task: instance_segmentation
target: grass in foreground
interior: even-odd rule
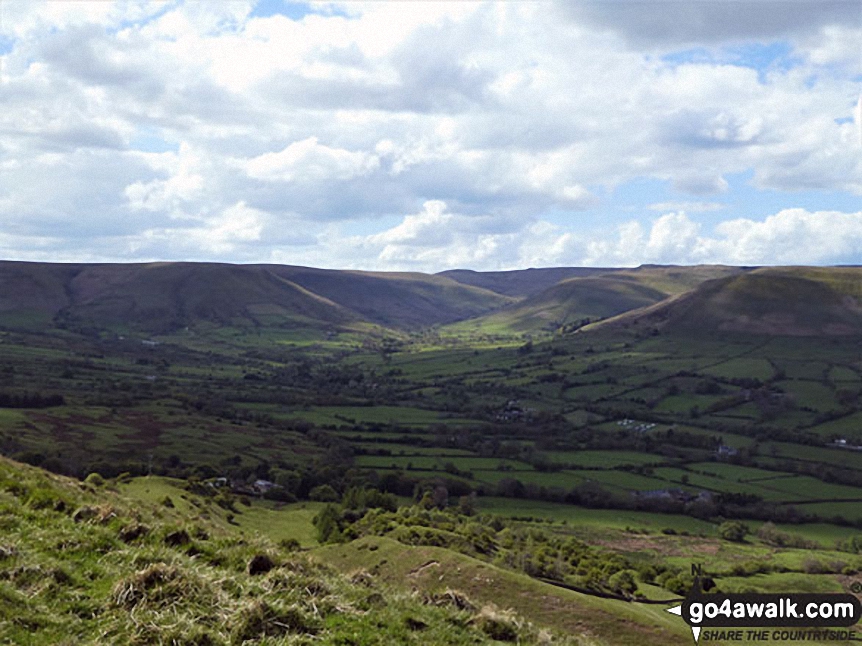
[[[164,644],[197,646],[231,644],[478,644],[504,641],[523,643],[586,643],[578,638],[555,638],[511,613],[473,602],[461,594],[421,595],[392,589],[371,572],[340,573],[309,554],[288,551],[263,538],[245,538],[185,509],[160,507],[123,497],[97,477],[82,484],[0,458],[0,642],[18,644]]]

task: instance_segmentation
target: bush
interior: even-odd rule
[[[105,481],[103,477],[97,472],[92,472],[85,478],[84,482],[89,485],[96,487],[100,487],[104,485]]]
[[[636,577],[637,573],[633,570],[625,569],[627,570],[621,570],[612,575],[608,580],[608,586],[615,592],[625,595],[632,595],[637,589]]]
[[[168,565],[164,563],[155,563],[130,576],[120,580],[115,586],[112,592],[112,600],[116,605],[130,610],[140,606],[159,608],[188,602],[212,605],[216,600],[214,593],[207,584],[179,567]]]
[[[732,542],[743,542],[745,537],[749,532],[749,528],[744,524],[738,521],[726,521],[719,526],[718,531],[720,537],[725,540]]]
[[[326,484],[315,487],[309,492],[309,497],[312,501],[325,502],[335,502],[339,501],[339,496],[332,486]]]
[[[822,562],[813,558],[808,558],[803,563],[803,569],[806,574],[823,574],[828,572],[829,568]]]

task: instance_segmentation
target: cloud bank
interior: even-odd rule
[[[196,259],[435,271],[457,266],[488,269],[561,264],[630,265],[643,262],[808,263],[862,262],[860,214],[853,208],[811,207],[814,198],[845,204],[862,194],[862,151],[857,104],[861,71],[862,11],[855,2],[704,2],[689,3],[594,2],[560,3],[463,2],[333,3],[293,6],[268,1],[268,12],[252,2],[6,2],[0,29],[0,253],[5,258],[52,260]]]

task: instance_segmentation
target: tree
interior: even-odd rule
[[[341,514],[339,508],[335,505],[329,504],[314,517],[313,523],[317,530],[317,538],[320,543],[339,542],[343,539],[342,531],[340,526]]]
[[[625,569],[617,572],[608,579],[608,584],[611,589],[618,593],[628,596],[632,595],[637,590],[636,571],[629,569]]]
[[[312,489],[309,495],[309,498],[314,501],[325,502],[337,502],[340,498],[336,491],[329,484],[323,484]]]

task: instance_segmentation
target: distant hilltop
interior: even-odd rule
[[[66,264],[2,261],[0,265],[0,327],[11,329],[79,328],[134,329],[156,334],[204,324],[246,327],[313,328],[336,331],[373,329],[405,331],[444,326],[463,331],[521,334],[619,328],[645,332],[714,331],[796,336],[862,334],[862,267],[815,267],[643,266],[635,269],[568,267],[491,272],[452,270],[436,274],[319,269],[284,265],[239,265],[215,263]]]

